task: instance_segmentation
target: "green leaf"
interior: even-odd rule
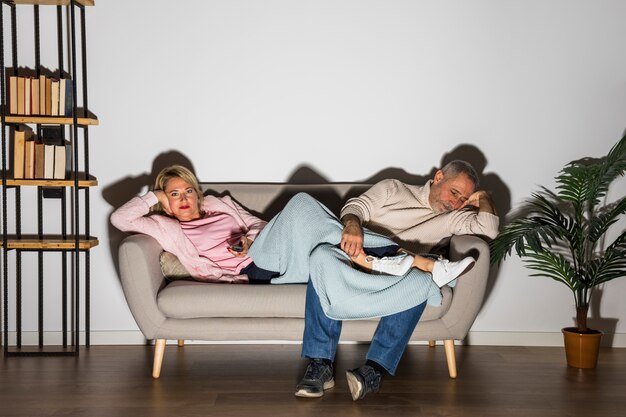
[[[559,197],[565,200],[581,206],[586,203],[596,206],[599,202],[601,198],[605,196],[613,180],[619,176],[623,175],[626,170],[626,135],[609,151],[605,158],[597,159],[588,158],[570,163],[562,170],[560,175],[556,178]]]
[[[626,276],[626,231],[623,231],[621,235],[610,245],[606,249],[602,257],[593,260],[590,264],[590,268],[592,271],[593,285],[597,285],[617,278]]]
[[[549,251],[543,251],[541,252],[529,252],[524,262],[529,268],[539,272],[531,276],[542,276],[547,277],[564,284],[573,291],[576,289],[578,281],[575,270],[569,261],[563,255],[554,253]]]
[[[589,227],[589,240],[594,244],[599,241],[609,228],[612,225],[618,221],[620,216],[626,213],[626,197],[624,197],[614,205],[606,212],[599,215],[591,219]]]
[[[626,197],[622,197],[615,203],[602,207],[599,203],[606,195],[613,180],[626,172],[626,135],[610,151],[605,158],[597,159],[588,158],[568,164],[557,177],[557,194],[543,187],[539,192],[531,193],[531,198],[522,205],[519,211],[490,244],[492,263],[500,263],[514,250],[528,268],[534,271],[533,276],[542,276],[561,282],[573,291],[577,306],[587,306],[594,286],[626,275],[626,230],[622,231],[618,238],[603,251],[598,248],[609,229],[619,221],[626,212]]]

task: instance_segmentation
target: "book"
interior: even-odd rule
[[[23,77],[17,77],[17,115],[24,115],[25,82],[25,78]]]
[[[39,97],[40,89],[39,85],[40,81],[39,78],[32,78],[31,81],[31,115],[40,115],[40,108],[39,110],[40,102]]]
[[[35,143],[34,139],[30,139],[25,141],[24,176],[25,179],[33,179],[35,171]]]
[[[32,84],[31,82],[32,78],[30,77],[22,77],[24,80],[24,115],[31,115],[31,88]]]
[[[64,126],[60,125],[41,125],[40,130],[41,141],[45,144],[60,145],[64,144]]]
[[[45,94],[46,98],[45,111],[45,115],[49,115],[48,116],[52,114],[52,78],[46,78],[46,85]]]
[[[52,79],[51,84],[51,111],[50,115],[53,116],[59,116],[59,89],[60,81],[57,79]]]
[[[39,80],[39,107],[40,115],[45,115],[46,113],[46,81],[47,77],[44,75],[40,75]]]
[[[69,78],[66,83],[65,96],[65,108],[64,115],[67,116],[72,116],[73,114],[73,81]]]
[[[49,144],[44,144],[44,164],[43,168],[44,172],[43,174],[43,178],[48,179],[54,179],[55,154],[55,150],[56,146]]]
[[[65,97],[66,89],[66,85],[67,81],[64,77],[59,80],[59,111],[58,115],[60,116],[64,116],[65,114],[65,107],[66,95]]]
[[[9,76],[9,98],[10,102],[9,109],[9,114],[18,114],[18,76]]]
[[[27,139],[29,139],[33,132],[29,130],[22,130],[15,128],[17,129],[13,129],[13,134],[14,138],[13,143],[13,179],[23,179],[25,172],[25,143]]]
[[[68,155],[71,149],[67,143],[60,145],[55,145],[54,156],[54,179],[66,179],[66,174],[69,170],[68,162],[71,160]]]
[[[45,150],[43,142],[39,141],[40,140],[35,140],[35,153],[34,160],[35,158],[34,178],[39,179],[44,179],[44,172],[45,156],[44,152]]]

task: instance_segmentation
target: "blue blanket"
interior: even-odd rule
[[[362,319],[385,316],[403,311],[427,301],[432,305],[441,305],[441,292],[434,283],[430,274],[413,268],[403,276],[395,276],[367,273],[355,268],[346,254],[338,248],[344,226],[326,207],[307,194],[299,193],[290,200],[283,210],[272,219],[257,237],[249,252],[256,265],[261,268],[279,273],[279,277],[272,279],[272,284],[306,283],[310,278],[319,297],[324,311],[328,317],[338,320]],[[394,245],[393,240],[365,229],[364,234],[364,247],[373,248]]]

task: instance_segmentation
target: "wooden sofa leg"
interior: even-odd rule
[[[454,339],[444,340],[444,345],[450,378],[455,379],[457,376],[456,361],[455,356],[454,343]]]
[[[179,339],[178,342],[178,347],[184,347],[185,345],[185,340],[183,339]]]
[[[153,370],[152,374],[153,378],[158,379],[160,375],[164,354],[166,343],[166,339],[157,339],[155,343],[155,350],[154,355]]]
[[[428,344],[430,348],[431,347],[435,347],[436,345],[436,341],[434,340],[429,340]]]

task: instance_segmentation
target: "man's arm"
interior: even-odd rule
[[[399,181],[389,179],[378,182],[358,197],[349,199],[341,211],[341,220],[344,226],[340,248],[351,257],[357,256],[363,252],[363,230],[362,225],[366,225],[370,220],[386,203],[390,194],[396,193]]]
[[[355,214],[346,214],[340,219],[344,225],[340,247],[345,252],[351,257],[355,257],[362,253],[363,253],[363,230],[361,224],[361,220]]]
[[[481,235],[492,239],[495,238],[499,230],[499,219],[492,201],[490,197],[486,191],[478,191],[473,193],[461,209],[449,213],[450,218],[449,229],[450,233],[454,235]]]

